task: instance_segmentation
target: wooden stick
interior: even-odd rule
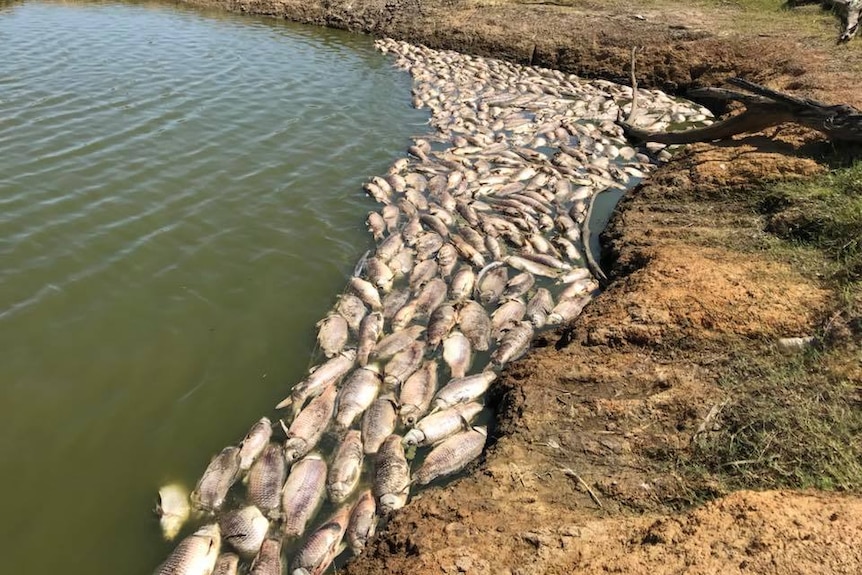
[[[598,507],[603,509],[603,505],[597,496],[593,491],[579,475],[570,468],[560,468],[566,476],[576,479],[581,486],[585,489],[591,498],[597,505]]]

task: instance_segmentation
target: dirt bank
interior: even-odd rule
[[[859,427],[833,417],[862,409],[858,318],[842,317],[837,294],[814,257],[771,236],[766,193],[772,182],[808,178],[826,169],[811,158],[830,153],[812,135],[784,129],[779,142],[756,136],[737,146],[696,145],[674,159],[625,199],[602,239],[612,284],[569,329],[543,335],[533,353],[510,368],[496,392],[500,410],[493,443],[472,473],[442,488],[425,491],[396,516],[367,553],[347,566],[347,573],[725,573],[862,573],[862,479],[858,470]],[[746,12],[744,7],[705,2],[681,10],[678,2],[644,2],[635,15],[626,2],[561,2],[565,5],[462,1],[316,0],[192,2],[369,32],[429,45],[557,68],[587,76],[617,79],[625,73],[632,44],[648,46],[637,64],[643,85],[678,91],[739,75],[829,102],[862,106],[859,78],[862,42],[836,48],[832,21],[809,9],[801,15]],[[820,334],[829,343],[816,358],[800,359],[777,352],[777,338]],[[840,488],[848,493],[765,489],[787,486]],[[826,458],[851,459],[843,468]]]

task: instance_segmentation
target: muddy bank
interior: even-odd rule
[[[747,491],[729,494],[714,472],[688,474],[684,464],[700,440],[717,431],[718,415],[731,400],[725,382],[734,376],[733,364],[752,358],[776,359],[775,339],[817,333],[832,314],[834,295],[811,274],[773,251],[763,218],[729,192],[757,192],[770,182],[806,178],[826,168],[800,154],[798,145],[813,137],[791,132],[784,145],[755,138],[738,147],[696,145],[666,165],[625,200],[603,238],[612,284],[571,327],[543,335],[527,358],[511,366],[496,393],[499,411],[494,441],[473,473],[440,489],[425,491],[400,512],[365,554],[347,566],[347,573],[464,573],[695,572],[858,573],[862,565],[858,535],[862,529],[859,496],[813,492]],[[858,82],[833,47],[803,35],[725,34],[726,14],[716,11],[646,12],[637,20],[622,3],[580,7],[462,2],[370,2],[216,2],[227,9],[363,31],[445,48],[556,68],[586,76],[619,80],[634,42],[649,46],[638,66],[642,84],[677,92],[737,75],[835,103],[862,104]],[[715,463],[746,467],[752,462],[742,460]],[[804,150],[822,152],[816,143]]]

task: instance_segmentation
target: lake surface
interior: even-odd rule
[[[426,113],[410,107],[410,78],[373,50],[371,38],[253,18],[186,10],[157,4],[0,2],[0,407],[0,492],[5,502],[0,524],[3,573],[150,573],[175,545],[163,542],[152,510],[159,485],[178,480],[192,488],[212,455],[241,438],[252,423],[268,413],[309,366],[317,320],[323,317],[371,240],[364,227],[365,212],[376,207],[359,186],[368,176],[380,173],[409,146],[409,136],[425,132]]]

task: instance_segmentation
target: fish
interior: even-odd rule
[[[427,231],[417,235],[415,244],[416,252],[416,256],[419,261],[433,257],[445,243],[442,237],[435,232]]]
[[[290,464],[302,457],[316,446],[332,418],[337,392],[335,385],[328,387],[323,393],[311,401],[296,417],[289,427],[285,429],[287,437],[284,446],[284,453],[286,461]],[[282,421],[282,427],[286,427]]]
[[[427,329],[424,326],[414,325],[393,333],[381,339],[376,345],[372,354],[375,358],[383,360],[390,358],[416,341],[419,336]]]
[[[510,361],[518,358],[526,352],[533,337],[534,329],[530,322],[518,322],[507,331],[501,340],[499,345],[492,354],[491,359],[494,364],[501,367]]]
[[[365,274],[369,282],[384,293],[388,292],[392,287],[395,275],[392,268],[376,256],[370,258],[366,261]]]
[[[506,257],[503,261],[508,265],[516,269],[524,272],[528,272],[534,275],[551,278],[557,278],[560,274],[560,270],[550,266],[525,257],[527,254],[522,253],[521,255],[511,255]]]
[[[346,319],[342,316],[338,314],[331,314],[316,324],[319,329],[317,337],[318,344],[327,358],[331,358],[341,352],[348,340],[348,325]]]
[[[382,208],[381,215],[382,219],[384,222],[386,231],[389,233],[393,233],[397,231],[400,220],[400,210],[395,205],[387,205]]]
[[[475,281],[475,274],[471,268],[465,265],[460,268],[452,278],[450,287],[451,297],[454,302],[462,302],[468,298],[473,292]]]
[[[410,290],[407,288],[395,288],[383,298],[383,312],[384,318],[388,320],[393,318],[393,316],[410,300]]]
[[[365,413],[362,422],[363,453],[370,454],[377,453],[384,440],[394,431],[397,421],[397,406],[392,396],[383,396],[374,401]]]
[[[439,217],[426,213],[419,216],[420,222],[429,229],[437,233],[443,238],[449,237],[449,228]]]
[[[568,322],[578,317],[583,309],[592,299],[591,294],[580,298],[565,299],[560,301],[553,309],[548,317],[548,323],[552,325],[556,325]]]
[[[364,367],[368,364],[369,357],[383,331],[385,319],[383,313],[375,311],[365,317],[361,322],[358,337],[357,359],[360,366]]]
[[[379,502],[380,508],[385,515],[403,507],[406,503],[409,493],[410,485],[409,468],[400,437],[393,434],[386,438],[378,453],[373,486],[373,491]]]
[[[425,231],[413,205],[407,202],[404,208],[407,210],[404,212],[410,215],[408,221],[402,229],[401,233],[404,239],[404,243],[408,246],[415,247],[421,234]]]
[[[217,456],[212,459],[191,495],[192,504],[207,511],[216,511],[222,506],[229,490],[239,476],[240,456],[240,448],[233,446],[225,447]]]
[[[290,405],[295,412],[302,408],[307,400],[319,396],[326,388],[331,387],[353,368],[357,354],[356,350],[348,349],[314,369],[305,380],[295,385],[290,395],[276,405],[276,409],[281,409]]]
[[[250,502],[269,515],[278,510],[280,503],[280,496],[287,474],[287,467],[281,446],[271,442],[264,449],[260,457],[255,461],[250,470],[247,479],[247,488],[248,498]]]
[[[400,308],[392,319],[390,328],[395,332],[398,332],[405,329],[413,320],[416,314],[416,304],[414,300]]]
[[[341,440],[332,458],[332,462],[329,468],[326,485],[326,490],[330,500],[335,503],[343,503],[357,487],[362,471],[364,456],[362,437],[359,430],[349,430]]]
[[[406,433],[403,439],[404,446],[423,446],[435,444],[452,435],[469,427],[470,422],[484,409],[481,403],[473,402],[456,404],[450,407],[428,415],[418,421],[413,428]]]
[[[411,273],[414,267],[414,253],[412,249],[408,248],[402,248],[389,262],[389,266],[393,274],[393,284],[396,279],[406,276]]]
[[[432,279],[426,284],[422,288],[417,295],[415,302],[416,316],[426,318],[440,305],[445,301],[448,291],[448,287],[445,281],[438,277]]]
[[[429,281],[438,275],[438,265],[436,261],[432,259],[428,259],[422,261],[414,267],[410,277],[409,283],[411,290],[415,291],[423,286]]]
[[[200,528],[193,534],[183,539],[162,564],[157,569],[156,575],[210,575],[214,569],[219,553],[221,537],[218,525],[210,524]]]
[[[269,522],[259,509],[252,505],[230,511],[220,517],[219,522],[223,541],[229,544],[242,556],[253,557],[258,553],[267,533],[269,526]]]
[[[239,562],[240,560],[239,556],[233,553],[222,553],[217,558],[212,575],[238,575]]]
[[[522,272],[509,279],[502,294],[502,299],[513,299],[518,298],[527,293],[532,288],[535,283],[535,277],[531,274],[527,272]]]
[[[378,395],[382,382],[380,367],[376,364],[371,364],[366,367],[357,369],[348,377],[343,386],[339,389],[336,402],[335,423],[340,429],[346,429],[350,427],[359,415],[363,413],[372,403]]]
[[[469,430],[453,435],[432,449],[413,476],[414,481],[420,485],[425,485],[438,478],[453,474],[461,470],[472,461],[481,455],[487,439],[487,429],[483,427],[475,427]]]
[[[162,486],[158,492],[158,502],[156,508],[156,514],[158,515],[164,539],[170,541],[174,539],[190,516],[190,507],[188,490],[180,484],[173,483]]]
[[[363,186],[363,188],[368,194],[372,198],[379,203],[386,204],[391,204],[390,194],[374,183],[372,182],[366,182]]]
[[[349,289],[365,304],[371,307],[372,311],[382,309],[382,301],[379,293],[376,287],[370,282],[354,276],[350,278],[348,285]]]
[[[468,300],[461,307],[458,312],[458,326],[470,342],[473,349],[477,351],[485,351],[489,349],[491,334],[491,320],[486,311],[481,305],[473,300]]]
[[[526,313],[526,307],[523,301],[519,299],[512,299],[502,304],[491,316],[492,336],[498,340],[502,337],[502,333],[509,328],[510,325],[521,321]]]
[[[545,288],[538,288],[527,304],[525,316],[533,325],[536,329],[540,329],[546,324],[548,315],[554,307],[553,297],[549,291]]]
[[[376,531],[378,520],[376,513],[376,503],[373,495],[370,490],[366,490],[360,495],[351,512],[346,532],[349,546],[354,556],[360,555],[367,545],[369,540],[373,537]]]
[[[385,239],[379,243],[376,249],[375,255],[385,262],[389,262],[404,246],[404,239],[401,234],[393,232]]]
[[[289,475],[282,494],[282,512],[283,516],[282,531],[286,538],[297,538],[301,536],[323,502],[326,492],[327,464],[320,454],[312,453],[295,463]]]
[[[517,256],[512,257],[518,257],[540,264],[559,271],[568,271],[572,269],[572,266],[551,254],[543,253],[532,253],[522,252]]]
[[[459,234],[453,234],[451,238],[452,245],[455,247],[458,253],[463,259],[471,262],[475,267],[480,268],[484,267],[486,263],[485,259],[480,250],[478,250]]]
[[[249,575],[282,575],[283,566],[282,568],[281,550],[282,544],[280,539],[275,539],[269,538],[264,540],[260,550],[253,563]]]
[[[478,374],[452,379],[442,388],[437,393],[433,401],[433,405],[435,410],[447,408],[459,403],[467,403],[475,400],[485,393],[497,376],[495,372],[488,370]]]
[[[476,289],[480,302],[486,305],[498,301],[503,292],[508,281],[508,271],[503,265],[489,269],[485,274],[479,274],[476,284]],[[509,256],[507,260],[513,257]]]
[[[457,314],[453,305],[449,304],[443,304],[438,307],[431,313],[427,329],[428,343],[432,349],[436,348],[450,332],[457,322]]]
[[[437,261],[439,265],[439,274],[442,278],[446,278],[450,277],[459,260],[457,249],[450,243],[445,243],[437,253]]]
[[[393,356],[384,366],[384,383],[390,386],[398,385],[405,381],[409,376],[419,368],[425,353],[426,345],[425,341],[413,341],[400,351]]]
[[[587,279],[592,277],[591,272],[586,268],[576,268],[559,277],[558,283],[567,284]]]
[[[443,341],[443,356],[444,360],[450,369],[451,376],[455,378],[464,377],[470,365],[472,357],[470,342],[462,332],[455,330]]]
[[[382,238],[386,229],[386,224],[382,216],[376,212],[370,212],[366,220],[367,229],[372,235],[373,239],[378,240]]]
[[[240,471],[248,471],[254,462],[268,444],[272,435],[272,424],[268,417],[262,417],[259,421],[254,424],[240,443]]]
[[[339,298],[335,308],[337,313],[341,315],[346,320],[350,330],[357,332],[361,321],[367,312],[367,310],[361,299],[352,294],[342,294]]]
[[[297,552],[291,564],[291,575],[322,575],[342,549],[341,543],[348,525],[351,507],[347,505],[343,505],[326,521],[310,535],[302,546]]]

